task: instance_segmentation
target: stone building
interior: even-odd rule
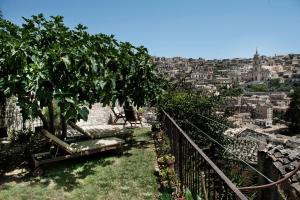
[[[273,112],[272,105],[268,104],[258,104],[256,105],[255,114],[255,118],[260,119],[267,119],[272,120],[273,116]]]
[[[262,67],[261,59],[256,49],[256,52],[253,58],[253,66],[252,70],[250,70],[247,77],[248,79],[248,81],[259,81],[257,82],[266,81],[270,76],[270,71]]]

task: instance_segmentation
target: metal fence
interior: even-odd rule
[[[170,140],[171,149],[171,153],[175,156],[175,169],[179,179],[182,186],[186,187],[190,189],[194,197],[199,196],[205,199],[247,199],[238,189],[224,174],[214,163],[194,142],[177,124],[165,111],[163,111],[162,124]]]

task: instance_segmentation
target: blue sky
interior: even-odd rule
[[[171,57],[177,56],[197,58],[201,57],[206,59],[219,58],[252,57],[257,47],[260,54],[266,55],[300,53],[300,0],[0,0],[0,7],[5,18],[17,24],[22,24],[22,16],[29,17],[34,14],[42,13],[46,16],[55,15],[61,15],[65,17],[65,23],[72,28],[79,23],[86,25],[90,33],[97,33],[114,34],[118,40],[131,42],[135,45],[143,45],[147,47],[151,55]]]

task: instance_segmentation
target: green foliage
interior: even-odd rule
[[[193,200],[193,197],[191,191],[187,188],[185,191],[185,199],[188,200]]]
[[[172,200],[173,199],[171,194],[167,192],[163,192],[159,198],[159,200]]]
[[[175,186],[176,186],[177,183],[177,179],[176,174],[174,169],[168,167],[164,167],[166,168],[161,169],[159,173],[161,183],[162,183],[165,188],[171,188]]]
[[[19,170],[17,183],[14,178],[1,179],[1,186],[0,199],[10,200],[23,199],[29,199],[33,200],[42,199],[52,199],[57,200],[61,199],[70,200],[93,200],[98,199],[121,200],[119,199],[137,200],[158,199],[159,194],[157,182],[157,178],[153,172],[154,171],[155,153],[152,145],[146,147],[134,146],[128,150],[128,156],[112,156],[93,157],[86,159],[81,159],[70,162],[60,162],[44,168],[46,173],[41,177],[33,177],[29,175],[25,169]],[[135,129],[134,138],[137,141],[142,141],[151,143],[151,139],[148,135],[149,129]]]
[[[191,192],[188,188],[186,188],[185,193],[185,200],[194,200],[192,193]],[[202,200],[198,195],[197,198],[195,200]]]
[[[161,164],[168,165],[170,163],[174,163],[175,161],[175,157],[170,154],[167,154],[161,157],[159,157],[157,161],[159,161],[157,162]]]
[[[171,148],[170,147],[170,143],[169,139],[166,134],[162,131],[155,133],[155,141],[157,145],[156,144],[157,149],[156,147],[156,152],[158,157],[161,157],[170,153]]]
[[[269,91],[276,92],[290,92],[293,88],[294,90],[294,86],[291,83],[287,82],[282,83],[279,78],[274,78],[276,79],[271,79],[267,81],[267,86],[268,84]]]
[[[282,83],[281,84],[280,79],[274,78],[276,79],[271,79],[267,81],[264,83],[254,84],[248,85],[245,89],[250,92],[290,92],[294,87],[291,83],[287,82]]]
[[[235,97],[239,96],[243,94],[243,89],[240,87],[235,87],[233,88],[228,88],[230,89],[225,88],[221,88],[220,93],[222,96],[231,96]]]
[[[140,108],[148,102],[156,101],[162,92],[161,85],[161,79],[156,73],[147,49],[143,47],[135,47],[130,44],[116,41],[113,36],[101,34],[91,35],[86,31],[86,27],[80,24],[72,30],[64,24],[62,16],[57,16],[46,19],[43,15],[39,14],[28,19],[24,18],[24,24],[20,27],[15,25],[8,21],[0,19],[0,89],[6,97],[16,96],[24,119],[33,118],[39,116],[47,126],[47,119],[42,111],[46,106],[52,116],[53,101],[59,106],[61,114],[65,120],[74,118],[87,120],[88,111],[86,107],[98,102],[105,104],[114,104],[118,101],[120,105],[131,103]],[[51,126],[51,117],[49,117]]]
[[[29,141],[34,135],[33,131],[31,130],[28,129],[24,130],[11,130],[8,135],[10,141],[14,143],[24,143]]]
[[[205,115],[206,114],[211,115],[215,106],[220,100],[218,97],[215,97],[201,96],[197,94],[184,92],[180,92],[174,91],[175,92],[170,92],[164,96],[163,97],[160,103],[160,107],[177,119],[185,119],[189,118],[194,114],[201,113]]]
[[[248,85],[246,88],[247,91],[254,92],[267,92],[268,90],[268,88],[266,84],[250,84],[252,85]]]
[[[297,87],[294,91],[291,97],[292,97],[291,102],[289,106],[290,106],[286,114],[286,116],[287,118],[290,123],[289,125],[290,133],[294,135],[295,134],[300,134],[300,87]]]
[[[211,121],[207,119],[207,117],[212,119],[220,123],[226,124],[227,122],[225,118],[222,118],[215,115],[215,109],[221,102],[223,98],[212,96],[211,97],[205,96],[201,96],[197,94],[192,94],[184,92],[178,92],[174,91],[176,92],[171,92],[164,96],[164,97],[160,103],[160,108],[164,110],[171,115],[186,133],[188,133],[197,144],[201,147],[206,147],[212,145],[211,147],[216,147],[214,143],[207,137],[202,134],[199,134],[199,131],[186,122],[187,120],[194,124],[211,137],[222,143],[224,142],[223,138],[223,134],[225,127],[217,123]],[[211,152],[216,152],[213,148]]]

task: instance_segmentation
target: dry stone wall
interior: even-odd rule
[[[281,178],[285,175],[292,171],[299,165],[300,153],[300,149],[293,149],[285,147],[282,145],[275,145],[269,144],[266,148],[259,151],[258,161],[259,165],[259,169],[268,177],[275,181]],[[259,195],[261,199],[265,199],[267,196],[269,200],[285,199],[294,200],[299,199],[300,195],[300,174],[299,170],[296,174],[286,181],[278,185],[278,187],[271,187],[267,189],[261,191]],[[265,180],[261,179],[259,184],[266,184]]]
[[[23,121],[22,115],[19,108],[16,104],[17,99],[13,97],[9,99],[6,99],[5,106],[1,106],[0,115],[0,128],[5,128],[7,132],[18,130],[29,129],[34,130],[34,127],[43,125],[42,124],[42,122],[39,118],[35,119]]]
[[[91,109],[89,109],[89,114],[88,119],[87,121],[79,120],[81,121],[77,122],[77,125],[82,126],[99,125],[108,124],[110,120],[110,118],[113,118],[114,120],[114,116],[110,107],[108,106],[103,107],[103,105],[99,103],[97,103],[93,105]]]

